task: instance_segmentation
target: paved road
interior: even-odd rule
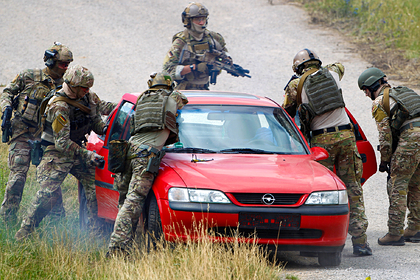
[[[120,1],[100,0],[45,1],[1,0],[0,19],[0,85],[7,84],[20,71],[26,68],[43,67],[42,54],[55,40],[66,44],[74,53],[74,64],[81,64],[90,69],[95,76],[94,90],[103,99],[118,101],[124,92],[139,92],[146,89],[148,76],[151,72],[161,70],[162,61],[170,45],[173,34],[182,30],[181,13],[189,0]],[[284,0],[274,0],[274,5],[269,5],[267,0],[214,0],[203,2],[210,11],[209,29],[220,32],[225,38],[229,51],[235,62],[251,70],[252,79],[236,78],[224,73],[218,77],[217,84],[210,89],[250,92],[269,97],[279,102],[283,102],[283,89],[292,74],[291,65],[295,53],[302,48],[314,49],[325,64],[340,61],[345,65],[346,71],[342,85],[347,106],[356,117],[372,143],[377,144],[377,131],[370,114],[370,102],[357,87],[357,76],[370,65],[361,59],[356,46],[349,44],[346,39],[336,32],[308,24],[309,18],[301,8]],[[377,238],[386,233],[387,209],[388,205],[385,184],[386,178],[384,174],[376,174],[364,185],[367,214],[370,224],[368,230],[369,241],[374,251],[373,257],[359,258],[353,257],[350,238],[346,242],[341,267],[327,269],[319,267],[315,258],[306,258],[287,253],[280,257],[288,262],[284,274],[295,274],[301,279],[364,279],[369,275],[374,279],[418,279],[419,267],[420,244],[408,244],[403,247],[382,247],[377,245]]]

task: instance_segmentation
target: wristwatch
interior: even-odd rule
[[[189,66],[192,72],[194,69],[194,65],[191,65]]]

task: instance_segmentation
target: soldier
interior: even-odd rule
[[[144,203],[159,169],[160,161],[164,154],[161,150],[163,146],[175,143],[178,135],[178,131],[176,123],[176,114],[177,110],[182,108],[188,101],[186,97],[181,93],[173,89],[174,85],[169,74],[163,72],[156,74],[154,72],[148,82],[149,89],[140,95],[136,104],[136,111],[132,123],[132,136],[129,141],[130,146],[127,154],[126,170],[113,181],[120,193],[120,202],[121,206],[115,222],[114,228],[109,245],[108,256],[119,252],[127,254],[134,236],[136,225],[142,211]]]
[[[312,147],[316,146],[324,148],[329,152],[329,158],[319,162],[331,170],[335,167],[337,174],[345,184],[347,188],[348,198],[350,202],[350,216],[349,233],[352,237],[353,255],[364,256],[372,255],[372,251],[367,242],[366,230],[368,225],[364,207],[363,192],[360,181],[362,174],[362,161],[357,149],[355,137],[350,120],[345,110],[345,106],[339,82],[344,74],[344,65],[336,63],[321,67],[322,62],[314,52],[308,49],[303,49],[297,53],[294,58],[292,68],[296,74],[291,79],[285,89],[285,99],[282,106],[293,118],[298,110],[301,123],[302,130]]]
[[[92,100],[92,95],[89,89],[93,84],[94,78],[90,70],[78,65],[68,69],[64,77],[63,89],[59,91],[49,100],[46,112],[46,119],[41,137],[45,152],[40,164],[37,168],[37,180],[40,185],[40,189],[37,193],[19,230],[15,236],[16,240],[20,240],[28,236],[58,201],[62,200],[61,184],[69,173],[75,176],[81,183],[85,189],[88,206],[88,220],[90,228],[94,229],[97,216],[97,205],[95,189],[95,166],[100,166],[104,158],[92,151],[87,150],[82,144],[85,139],[85,135],[93,131],[98,134],[103,134],[105,125]]]
[[[190,89],[209,90],[209,79],[210,71],[206,62],[201,62],[193,55],[200,54],[214,50],[221,51],[226,58],[231,60],[230,56],[227,52],[224,40],[221,34],[207,30],[208,18],[209,13],[206,7],[199,3],[192,2],[187,5],[182,14],[182,21],[186,29],[174,35],[172,41],[172,46],[165,57],[163,66],[163,70],[169,73],[178,83],[176,87],[179,90]]]
[[[37,111],[42,100],[49,92],[60,87],[63,82],[62,78],[69,65],[73,60],[72,52],[65,46],[60,43],[55,42],[53,46],[45,51],[44,60],[46,67],[43,69],[27,69],[18,74],[12,82],[4,89],[0,99],[0,104],[3,114],[4,122],[8,113],[11,118],[12,111],[16,112],[11,122],[12,135],[4,135],[11,130],[3,128],[3,142],[7,142],[9,137],[11,137],[10,142],[8,164],[10,171],[3,201],[1,206],[0,213],[4,220],[11,222],[16,221],[16,214],[18,210],[31,160],[31,147],[28,141],[40,141],[38,126],[38,118]],[[64,216],[65,214],[61,200],[54,210],[54,215],[59,216]]]
[[[379,245],[387,245],[400,246],[405,245],[405,241],[410,242],[420,242],[420,151],[419,147],[420,139],[420,96],[412,90],[402,86],[391,88],[384,73],[377,68],[372,67],[366,70],[359,76],[358,83],[360,89],[364,91],[366,96],[370,97],[373,101],[372,106],[372,115],[375,119],[379,133],[379,149],[381,156],[379,171],[383,172],[387,171],[390,175],[387,184],[387,191],[389,199],[388,222],[388,233],[377,241]],[[403,230],[407,206],[409,210],[407,228]]]

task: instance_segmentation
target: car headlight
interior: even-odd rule
[[[338,191],[329,191],[313,192],[308,198],[305,203],[307,205],[333,205],[344,204],[348,204],[348,200],[347,191],[345,190],[342,190]]]
[[[223,192],[215,190],[192,189],[180,188],[171,188],[168,193],[168,198],[170,202],[187,202],[210,203],[232,203]]]

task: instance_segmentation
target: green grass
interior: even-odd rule
[[[99,237],[93,237],[79,230],[78,219],[77,183],[73,176],[68,176],[62,186],[64,205],[66,212],[66,218],[59,221],[46,217],[35,232],[27,239],[22,242],[14,241],[14,235],[19,228],[19,224],[13,225],[6,225],[0,219],[0,279],[4,280],[27,279],[280,279],[282,265],[269,260],[268,253],[254,243],[246,244],[240,244],[238,239],[231,244],[222,244],[210,242],[204,232],[201,241],[172,244],[158,243],[157,249],[147,253],[144,245],[141,241],[129,259],[114,257],[110,259],[105,259],[109,236]],[[31,166],[18,217],[20,221],[38,188],[35,178],[35,168]],[[8,146],[0,143],[0,192],[3,197],[8,174],[7,162]],[[298,279],[289,274],[286,279]]]
[[[310,13],[321,15],[324,20],[331,23],[347,22],[347,29],[351,31],[354,35],[366,42],[371,42],[388,47],[402,50],[407,58],[419,58],[420,54],[420,0],[393,1],[369,0],[296,0],[296,2],[303,3]]]

